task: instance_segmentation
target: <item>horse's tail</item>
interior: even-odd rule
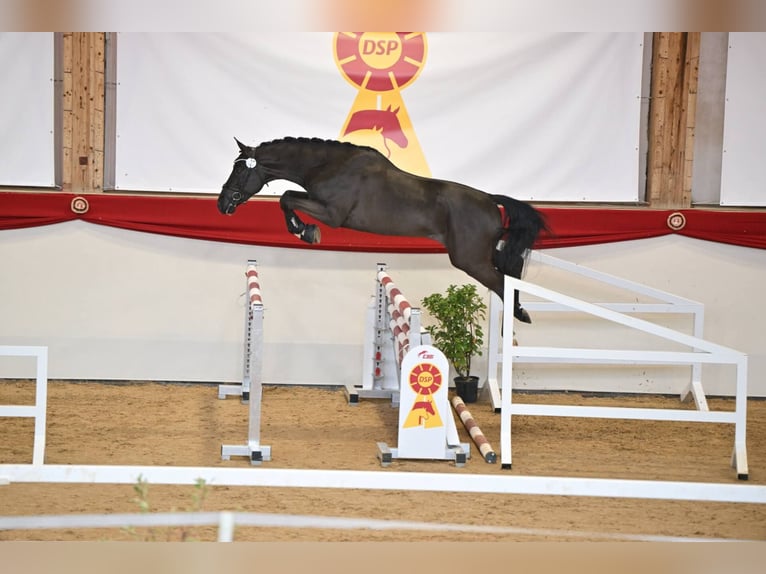
[[[504,195],[491,195],[493,200],[504,208],[503,229],[499,237],[494,259],[495,266],[502,272],[513,276],[520,277],[524,260],[542,231],[549,231],[542,213],[529,204]]]

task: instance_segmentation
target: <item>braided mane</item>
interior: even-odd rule
[[[303,175],[309,170],[334,160],[334,156],[342,155],[349,157],[356,153],[369,153],[380,154],[376,149],[366,146],[359,146],[349,142],[305,137],[285,137],[262,143],[254,148],[254,153],[263,171],[274,178],[291,180],[301,184]]]
[[[300,144],[321,147],[331,147],[338,148],[343,147],[350,148],[375,149],[368,146],[361,146],[348,142],[344,142],[336,140],[317,138],[319,137],[296,137],[288,136],[286,137],[277,139],[259,144],[255,149],[256,152],[263,152],[272,146]]]

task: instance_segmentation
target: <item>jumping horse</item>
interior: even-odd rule
[[[504,195],[493,195],[459,183],[423,177],[403,171],[374,148],[331,140],[287,137],[250,147],[235,139],[239,149],[233,168],[218,197],[218,209],[223,214],[232,215],[238,206],[260,191],[265,184],[276,179],[288,180],[303,187],[306,191],[286,190],[280,199],[288,231],[307,243],[315,244],[321,241],[320,229],[315,224],[305,224],[295,212],[300,211],[333,228],[340,227],[379,234],[431,238],[445,246],[452,264],[503,298],[504,274],[521,278],[526,255],[545,226],[543,215],[531,205]],[[514,298],[514,316],[520,321],[531,322],[529,314],[520,306],[517,291]]]

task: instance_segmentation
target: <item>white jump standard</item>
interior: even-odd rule
[[[386,265],[379,262],[375,282],[375,292],[368,306],[366,317],[362,377],[361,385],[349,386],[345,388],[350,404],[356,404],[360,398],[390,398],[393,406],[399,405],[400,375],[399,366],[410,345],[416,346],[425,341],[421,339],[420,316],[420,309],[412,307],[386,272]]]
[[[264,309],[261,293],[256,260],[248,260],[246,271],[246,292],[247,302],[245,315],[243,377],[241,385],[219,385],[219,399],[223,399],[228,395],[241,395],[243,404],[249,404],[248,440],[246,445],[221,445],[221,456],[223,460],[229,460],[231,456],[247,456],[253,465],[271,460],[271,447],[260,444],[260,434],[262,391],[263,317]]]
[[[448,384],[449,364],[441,351],[422,342],[420,324],[420,310],[412,306],[387,273],[385,264],[378,264],[374,300],[368,308],[364,358],[363,385],[359,388],[346,389],[351,403],[357,402],[359,396],[392,399],[392,405],[399,405],[398,447],[389,447],[385,442],[378,442],[378,456],[383,466],[389,466],[394,458],[453,460],[457,466],[463,466],[470,455],[470,444],[460,442],[448,400]]]

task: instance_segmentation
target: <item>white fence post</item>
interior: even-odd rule
[[[43,346],[8,346],[0,345],[0,356],[33,356],[36,360],[36,379],[35,402],[34,406],[6,405],[0,405],[0,417],[29,417],[34,419],[33,465],[40,465],[44,463],[46,433],[47,387],[48,348]]]

